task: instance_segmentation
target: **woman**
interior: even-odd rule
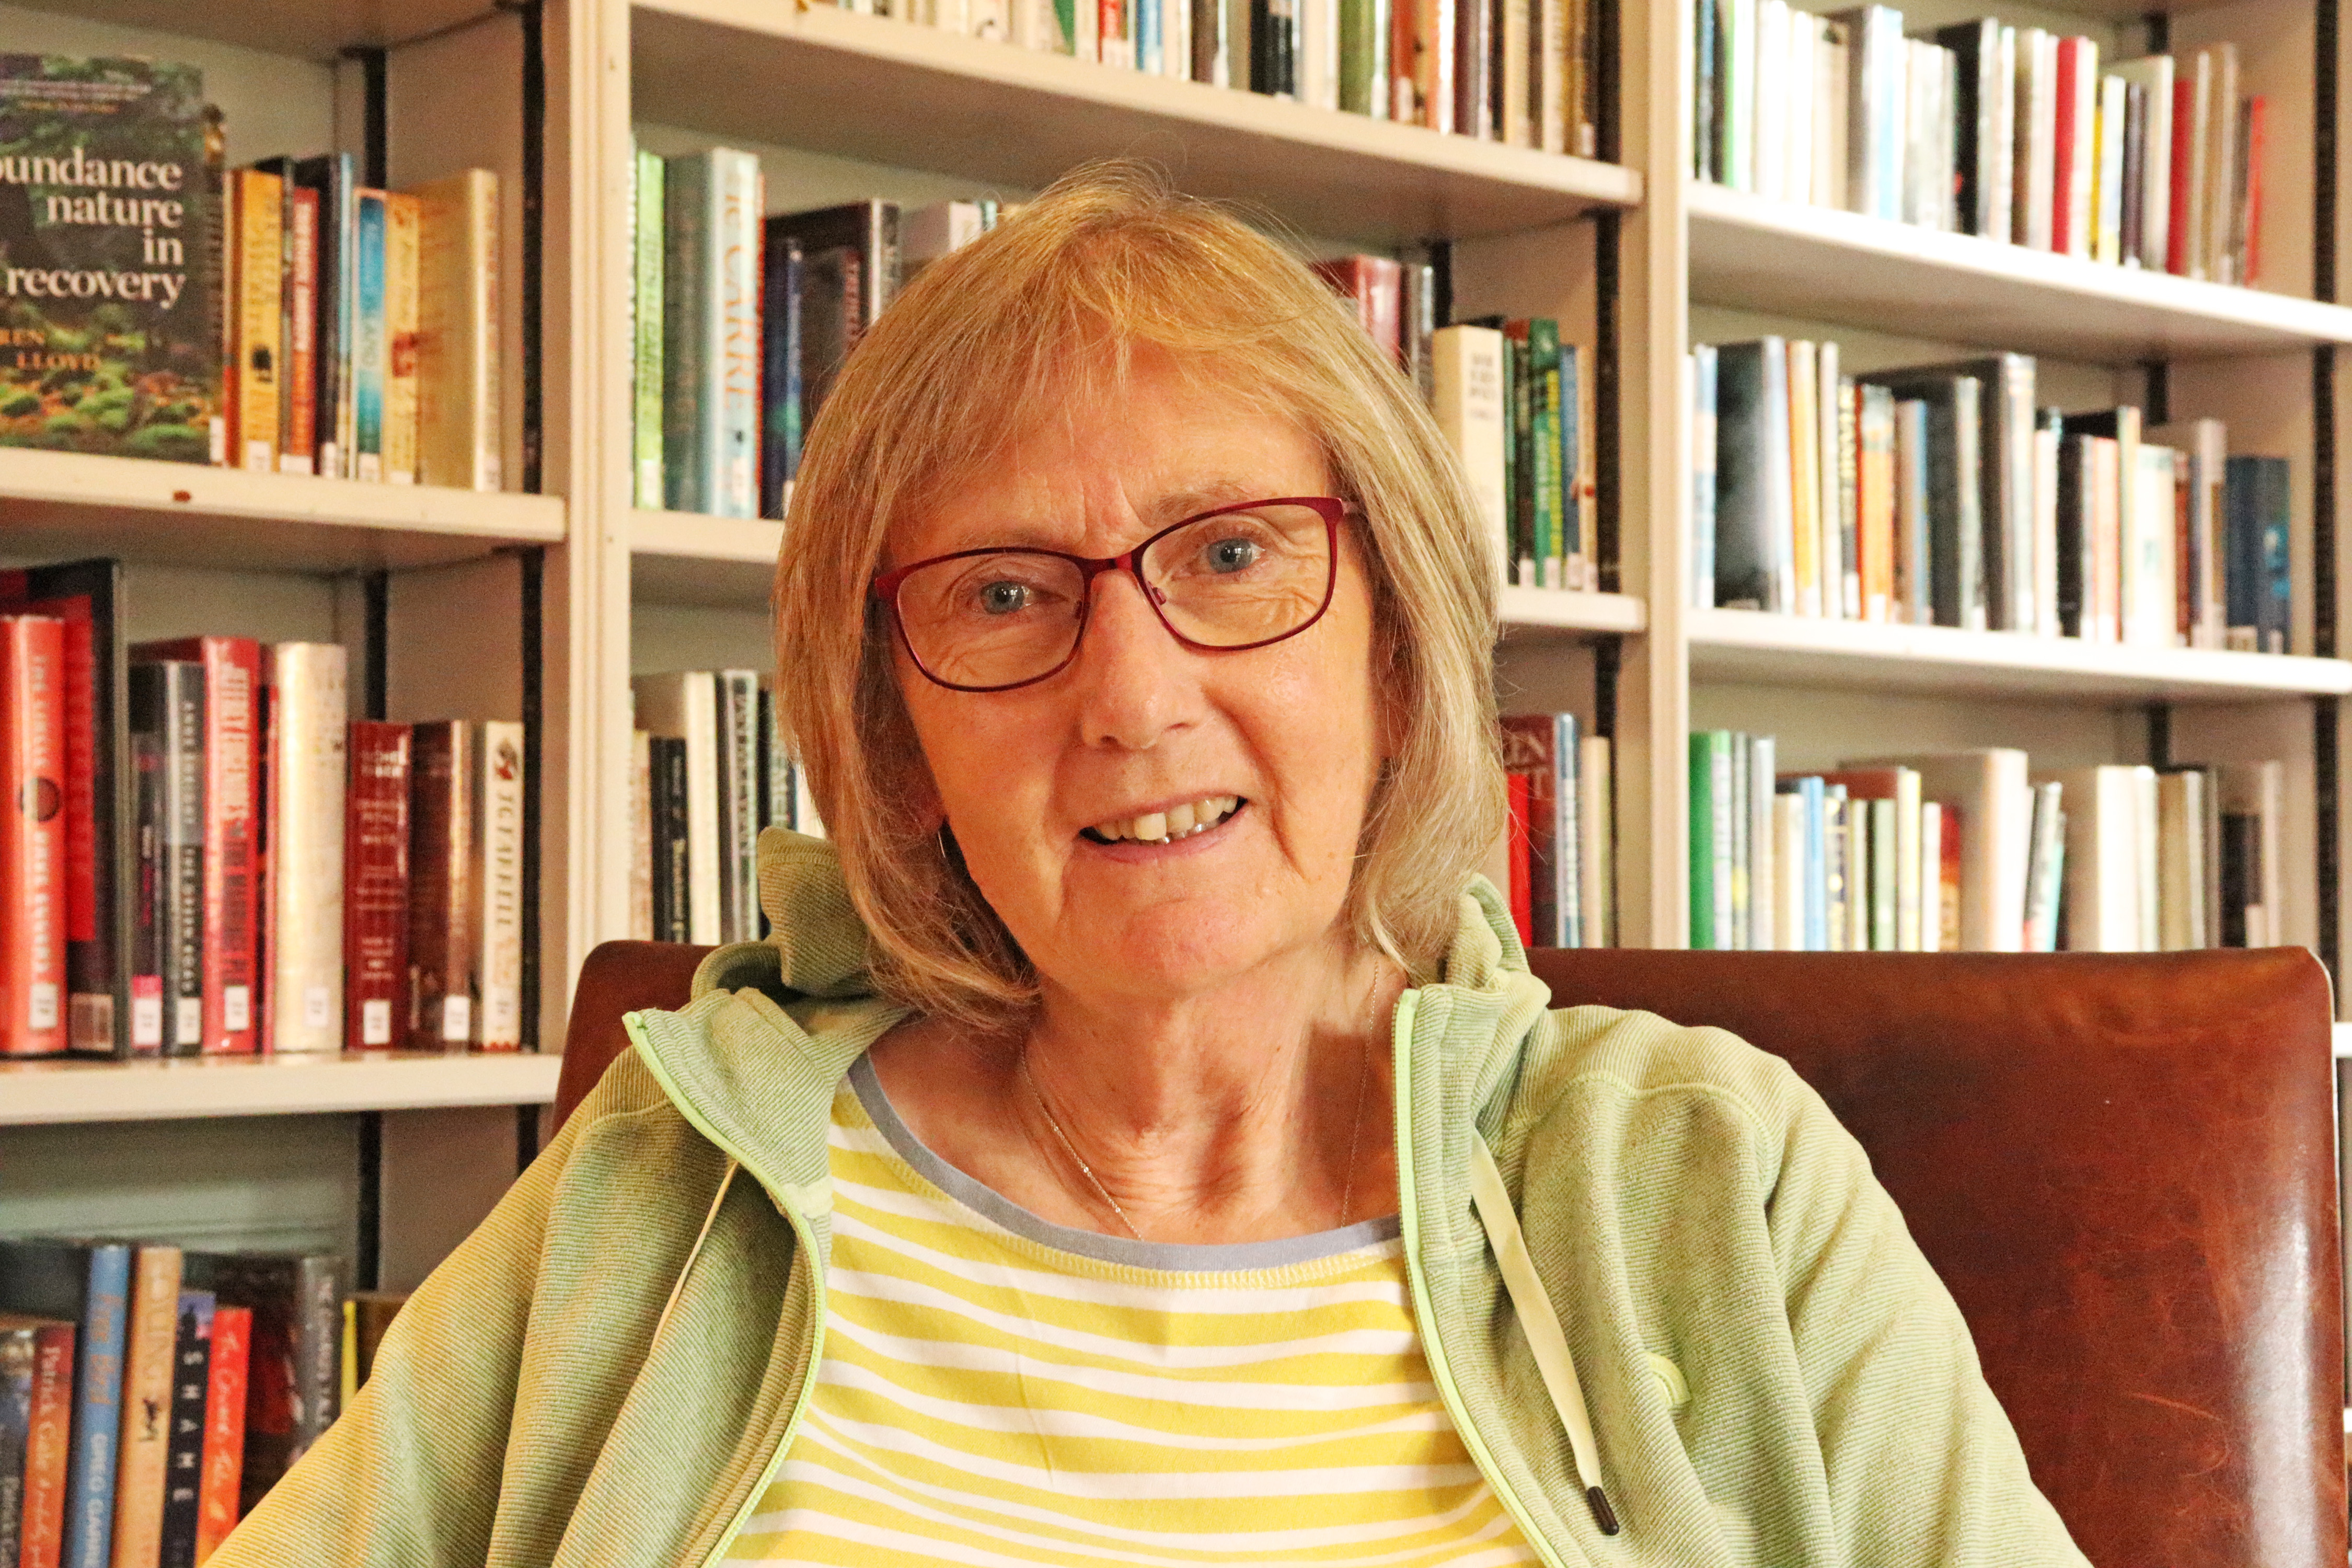
[[[353,1408],[225,1548],[226,1563],[1077,1563],[2080,1564],[1979,1375],[1965,1328],[1851,1141],[1783,1065],[1723,1035],[1592,1007],[1551,1012],[1477,863],[1502,816],[1489,684],[1494,571],[1462,481],[1412,391],[1296,262],[1227,217],[1117,173],[1078,177],[916,280],[845,366],[812,437],[777,583],[782,699],[835,842],[768,835],[761,881],[776,937],[715,953],[682,1012],[639,1015],[625,1057],[494,1215],[404,1310]]]

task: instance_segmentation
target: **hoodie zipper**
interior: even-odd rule
[[[1394,1081],[1405,1089],[1396,1097],[1396,1137],[1400,1207],[1408,1277],[1428,1364],[1449,1415],[1478,1468],[1517,1524],[1528,1547],[1549,1568],[1570,1568],[1564,1560],[1538,1529],[1528,1508],[1502,1473],[1487,1444],[1470,1419],[1454,1378],[1448,1351],[1437,1328],[1438,1320],[1422,1260],[1419,1193],[1412,1154],[1414,1145],[1411,1047],[1421,992],[1409,988],[1399,998],[1393,1022]]]
[[[673,1107],[707,1140],[754,1176],[785,1218],[811,1270],[814,1331],[805,1367],[787,1422],[776,1445],[761,1468],[755,1482],[735,1508],[711,1552],[703,1560],[701,1568],[712,1568],[720,1562],[778,1472],[811,1403],[825,1337],[827,1301],[824,1270],[816,1257],[814,1234],[795,1205],[780,1200],[768,1180],[688,1102],[646,1041],[639,1012],[625,1014],[624,1025],[638,1050],[638,1057],[659,1083]],[[694,1262],[690,1253],[686,1268]]]

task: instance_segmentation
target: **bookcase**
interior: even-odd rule
[[[1984,15],[2095,36],[2110,56],[2231,37],[2272,110],[2260,289],[2123,269],[1727,190],[1693,180],[1689,0],[1633,0],[1604,12],[1600,159],[1549,154],[1093,64],[796,0],[430,0],[383,12],[321,0],[229,0],[190,9],[143,0],[62,0],[0,12],[0,45],[195,59],[228,114],[232,163],[274,150],[352,149],[395,183],[477,162],[499,169],[509,205],[499,289],[508,334],[509,494],[478,495],[0,449],[0,556],[14,563],[119,552],[154,577],[159,630],[234,629],[344,641],[379,712],[524,718],[533,749],[536,1041],[551,1054],[581,958],[629,926],[632,674],[772,662],[767,586],[783,524],[635,509],[630,475],[630,148],[742,147],[761,158],[772,213],[857,199],[1020,198],[1091,157],[1153,157],[1190,191],[1229,198],[1316,256],[1373,249],[1436,262],[1454,315],[1551,315],[1596,352],[1601,592],[1507,589],[1496,679],[1510,709],[1569,709],[1614,742],[1616,930],[1629,945],[1681,945],[1688,911],[1687,732],[1715,726],[1778,734],[1786,762],[1811,768],[1853,753],[2015,744],[2053,763],[2284,758],[2289,934],[2336,964],[2342,948],[2342,710],[2352,665],[2338,658],[2338,345],[2352,343],[2352,310],[2333,303],[2339,217],[2333,137],[2341,43],[2333,0],[2265,0],[2159,9],[2101,0],[2059,8],[1933,0],[1906,8],[1913,27]],[[1838,339],[1864,370],[2003,348],[2043,355],[2045,402],[2228,418],[2234,444],[2294,460],[2296,626],[2289,657],[2116,645],[1693,607],[1686,349],[1762,332]],[[468,1226],[532,1147],[553,1057],[0,1068],[0,1227],[139,1230],[167,1186],[222,1236],[311,1235],[348,1244],[387,1285],[407,1281]]]

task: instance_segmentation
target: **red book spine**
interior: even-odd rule
[[[2168,231],[2166,267],[2169,273],[2185,276],[2189,271],[2193,226],[2189,210],[2192,169],[2198,142],[2194,116],[2196,98],[2193,78],[2185,70],[2177,74],[2174,88]]]
[[[287,345],[289,400],[287,443],[280,466],[302,473],[313,473],[316,445],[315,371],[319,247],[319,190],[299,186],[291,192],[290,342]]]
[[[1531,797],[1530,781],[1525,773],[1512,773],[1507,779],[1509,810],[1508,847],[1510,886],[1507,890],[1513,920],[1523,947],[1533,945],[1533,929],[1530,826]]]
[[[2083,61],[2079,39],[2061,38],[2056,49],[2055,114],[2053,175],[2052,252],[2062,256],[2069,253],[2074,242],[2073,189],[2076,154],[2077,82]]]
[[[59,1054],[67,1048],[63,1005],[67,907],[65,822],[64,622],[49,616],[0,616],[0,801],[6,804],[5,825],[0,825],[0,892],[8,918],[0,923],[0,1056]]]
[[[239,1521],[252,1310],[247,1307],[221,1306],[215,1308],[207,1387],[195,1561],[202,1565]]]
[[[384,1049],[403,1041],[408,1009],[409,876],[412,732],[408,725],[361,720],[351,723],[348,750],[349,786],[346,796],[344,951],[347,1046]]]
[[[70,1456],[76,1325],[61,1322],[41,1329],[37,1337],[24,1475],[19,1568],[60,1568],[68,1459]]]
[[[2266,96],[2256,94],[2245,100],[2241,153],[2243,163],[2242,195],[2244,229],[2241,274],[2233,281],[2251,287],[2260,279],[2260,239],[2262,224],[2263,191],[2262,171],[2264,161]]]

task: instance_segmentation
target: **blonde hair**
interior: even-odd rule
[[[1076,171],[985,236],[924,268],[847,357],[809,434],[777,568],[773,597],[780,710],[870,940],[874,980],[895,1000],[983,1026],[1005,1025],[1035,1001],[1034,972],[922,805],[925,762],[897,685],[887,621],[868,596],[892,525],[1053,418],[1074,422],[1110,405],[1135,350],[1160,350],[1192,378],[1247,397],[1296,423],[1321,447],[1340,495],[1360,510],[1380,687],[1394,704],[1393,752],[1367,813],[1345,915],[1357,939],[1427,978],[1455,931],[1460,894],[1505,819],[1491,678],[1498,566],[1465,480],[1433,420],[1397,367],[1301,262],[1220,208],[1174,193],[1150,170],[1117,163]]]

